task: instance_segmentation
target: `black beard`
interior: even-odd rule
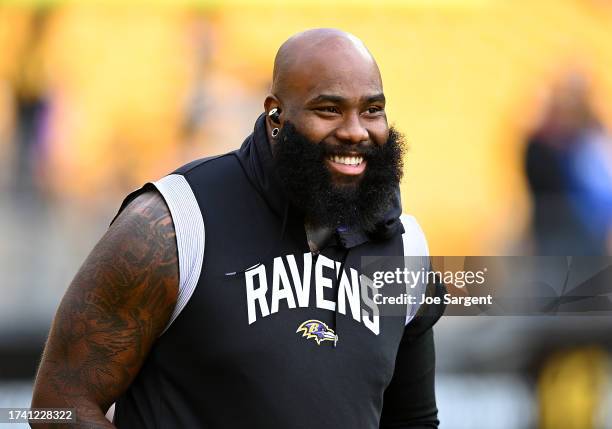
[[[294,125],[286,121],[273,146],[273,150],[275,166],[281,185],[292,204],[304,214],[306,221],[316,226],[336,228],[341,227],[360,227],[367,232],[374,231],[383,216],[392,206],[402,175],[404,147],[404,140],[402,135],[392,127],[387,141],[382,145],[370,143],[331,145],[321,142],[313,142],[297,131]],[[359,153],[367,162],[366,169],[361,180],[357,183],[337,185],[333,183],[331,173],[326,165],[326,158],[331,154],[341,155]]]

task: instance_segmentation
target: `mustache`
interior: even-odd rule
[[[332,143],[320,142],[319,145],[320,151],[323,157],[335,155],[338,156],[361,156],[365,159],[369,158],[375,154],[379,146],[371,142],[361,142],[356,144],[352,143]]]

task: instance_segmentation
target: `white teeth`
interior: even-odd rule
[[[363,160],[363,157],[359,156],[348,157],[335,155],[330,157],[333,162],[347,165],[351,165],[356,166],[360,165]]]

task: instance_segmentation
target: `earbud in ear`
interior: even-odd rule
[[[280,109],[276,108],[273,108],[268,114],[269,118],[270,116],[271,121],[277,124],[280,124]]]

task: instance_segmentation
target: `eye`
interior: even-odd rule
[[[371,106],[367,109],[367,113],[370,114],[376,114],[383,111],[383,108],[379,106]]]
[[[338,108],[334,106],[321,106],[323,107],[318,107],[314,110],[320,111],[318,112],[328,113],[339,114],[340,112]]]

